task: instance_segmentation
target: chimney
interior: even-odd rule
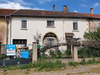
[[[55,5],[53,5],[53,12],[55,12]]]
[[[93,8],[90,8],[90,14],[93,14]]]
[[[65,4],[63,7],[63,12],[67,12],[67,6]]]

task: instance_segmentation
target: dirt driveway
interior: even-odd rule
[[[3,72],[5,71],[0,71],[0,75],[100,75],[100,64],[95,64],[93,65],[88,65],[82,66],[82,65],[75,67],[73,67],[67,66],[66,70],[59,71],[45,72],[34,72],[34,69],[26,70],[15,70],[7,71]]]

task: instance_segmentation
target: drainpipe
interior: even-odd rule
[[[9,16],[10,18],[10,32],[9,33],[10,43],[11,45],[11,41],[12,33],[12,21],[11,16]]]
[[[5,14],[6,24],[6,44],[8,44],[8,19],[6,15]]]

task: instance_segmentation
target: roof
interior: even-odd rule
[[[16,16],[29,17],[46,17],[59,18],[69,18],[67,17],[72,18],[99,18],[100,20],[100,14],[89,14],[83,13],[69,12],[55,11],[56,12],[43,10],[39,10],[25,9],[16,10],[14,9],[0,9],[0,16],[10,15],[11,13],[11,16]],[[16,12],[15,13],[15,11],[16,11]]]
[[[10,15],[12,13],[16,11],[17,10],[11,9],[0,9],[0,16]]]
[[[88,14],[82,13],[83,15],[88,16],[94,18],[100,18],[100,14]]]
[[[65,33],[66,36],[74,36],[74,33]]]
[[[55,17],[53,18],[57,17],[58,18],[63,17],[61,18],[69,17],[73,17],[78,18],[76,17],[80,18],[78,17],[82,18],[80,17],[84,18],[88,17],[84,15],[79,13],[73,12],[69,12],[55,11],[56,12],[51,11],[39,10],[31,10],[25,9],[21,9],[12,14],[12,16],[26,16],[39,17]]]

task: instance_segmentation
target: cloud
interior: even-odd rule
[[[14,0],[14,3],[19,3],[25,5],[34,5],[31,3],[29,3],[22,0]]]
[[[44,9],[43,9],[35,7],[35,8],[32,9],[34,10],[46,10]]]
[[[75,10],[74,10],[73,12],[79,12]]]
[[[9,2],[7,3],[0,4],[0,8],[4,8],[13,9],[32,9],[29,7],[25,7],[19,4],[20,3]]]
[[[87,5],[83,4],[79,5],[82,7],[89,7]]]
[[[100,3],[98,2],[94,4],[94,8],[100,5]]]
[[[22,6],[21,4],[12,2],[10,2],[6,3],[0,4],[0,8],[1,8],[14,9],[27,9],[40,10],[45,10],[45,9],[34,7],[34,8]]]
[[[38,3],[43,4],[47,2],[57,1],[55,0],[38,0]]]

